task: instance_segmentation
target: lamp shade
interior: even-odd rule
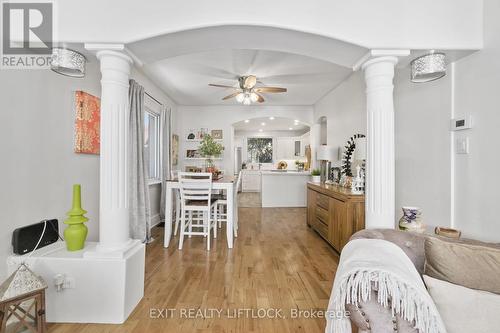
[[[326,145],[322,145],[318,147],[317,156],[317,160],[334,161],[338,160],[338,152],[336,155],[335,151],[336,151],[333,147]]]
[[[415,59],[411,62],[411,81],[417,83],[433,81],[442,77],[446,74],[446,70],[445,53],[436,53],[432,52],[422,56]]]
[[[354,159],[357,160],[366,160],[366,147],[367,143],[366,141],[366,137],[355,138],[355,144]]]

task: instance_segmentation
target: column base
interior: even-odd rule
[[[134,246],[129,247],[122,257],[118,258],[110,256],[92,257],[84,256],[88,253],[103,253],[96,250],[99,244],[94,242],[87,242],[84,249],[79,251],[67,251],[65,242],[58,242],[35,251],[30,258],[13,255],[8,258],[8,271],[13,272],[21,262],[25,262],[33,271],[44,279],[48,286],[46,293],[46,318],[48,322],[65,323],[100,323],[119,324],[124,323],[140,301],[144,295],[145,247],[142,243],[133,241]],[[65,281],[62,290],[58,291],[54,283],[54,277],[59,274],[63,275]]]
[[[98,258],[106,259],[104,258],[122,259],[126,257],[130,251],[134,251],[136,247],[142,245],[142,241],[134,239],[129,239],[125,243],[117,245],[111,246],[100,243],[98,243],[94,249],[85,252],[83,255],[84,258],[93,258],[100,259]]]

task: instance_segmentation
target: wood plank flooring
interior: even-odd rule
[[[49,333],[83,333],[106,332],[112,333],[171,332],[221,333],[226,332],[324,332],[325,320],[320,318],[305,318],[311,312],[306,312],[298,318],[291,318],[293,310],[324,310],[327,306],[335,272],[338,264],[338,255],[313,231],[306,226],[306,208],[239,208],[240,226],[239,235],[232,250],[227,249],[224,226],[210,252],[206,251],[203,237],[185,238],[183,251],[177,250],[178,236],[167,250],[162,247],[163,228],[155,228],[153,234],[156,240],[147,247],[145,296],[124,325],[72,324],[49,324]],[[265,310],[272,317],[286,318],[260,318]],[[168,309],[176,309],[167,313]]]

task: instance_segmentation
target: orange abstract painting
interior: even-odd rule
[[[100,99],[97,97],[82,91],[75,91],[75,108],[76,112],[75,127],[75,147],[74,149],[76,153],[96,154],[100,154]]]

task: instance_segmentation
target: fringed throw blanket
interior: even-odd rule
[[[338,269],[336,275],[328,309],[326,333],[351,333],[351,326],[349,318],[345,316],[345,304],[351,304],[358,305],[358,302],[367,301],[371,295],[372,288],[378,288],[378,303],[385,307],[391,306],[393,315],[397,314],[409,322],[413,322],[420,333],[446,333],[445,327],[435,305],[427,291],[419,274],[411,261],[403,251],[396,245],[388,241],[376,239],[358,239],[349,242],[343,249]]]

